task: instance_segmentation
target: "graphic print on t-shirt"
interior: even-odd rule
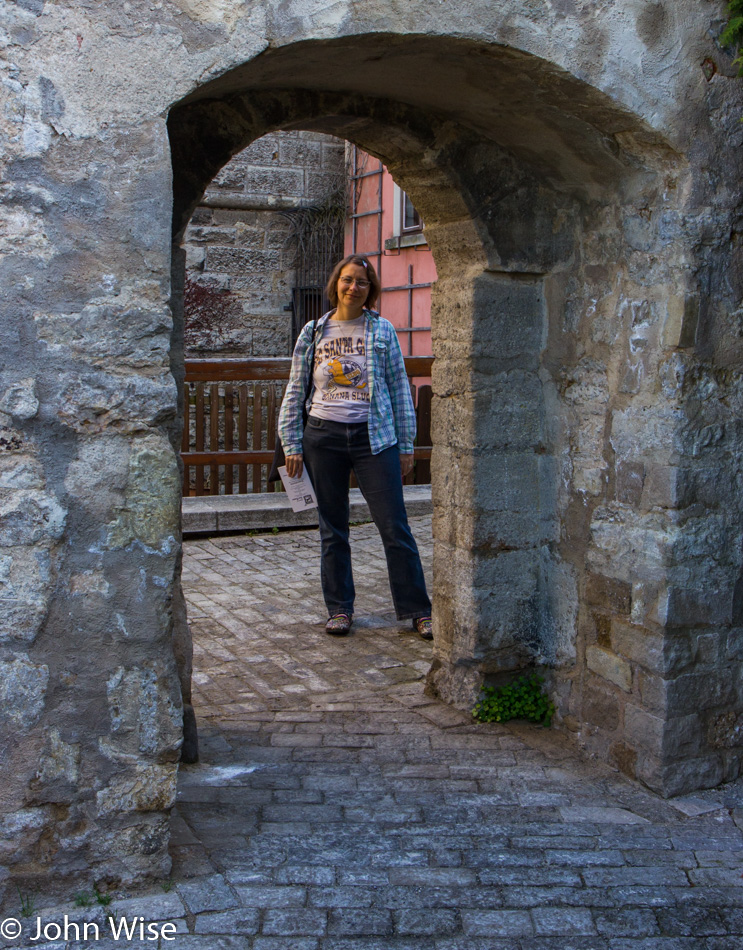
[[[370,406],[370,383],[368,378],[365,345],[365,318],[352,321],[338,321],[329,319],[324,326],[321,339],[316,343],[313,380],[314,388],[310,412],[311,416],[348,423],[358,423],[367,420]]]
[[[364,333],[364,320],[359,320],[350,326],[334,321],[329,321],[323,338],[316,348],[315,357],[315,381],[322,405],[357,403],[369,403],[369,398]]]
[[[333,381],[327,385],[329,389],[334,383],[336,386],[355,387],[360,390],[366,388],[366,381],[360,382],[365,376],[365,363],[361,366],[359,361],[350,358],[334,357],[325,364],[324,373]]]

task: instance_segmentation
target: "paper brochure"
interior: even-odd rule
[[[293,511],[297,512],[317,507],[317,502],[313,487],[311,483],[305,466],[303,468],[302,475],[294,478],[288,476],[286,466],[280,466],[278,470],[281,480],[289,499]]]

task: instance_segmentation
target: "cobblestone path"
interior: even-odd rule
[[[423,682],[432,648],[393,620],[382,550],[372,525],[353,529],[358,621],[347,640],[324,634],[316,530],[188,542],[185,579],[195,643],[196,707],[201,737],[201,764],[183,769],[174,832],[174,877],[192,935],[179,937],[178,948],[250,948],[254,950],[489,950],[741,950],[743,946],[743,880],[741,876],[740,786],[669,803],[599,766],[580,759],[558,735],[533,726],[474,725],[469,716],[424,697]],[[431,563],[430,518],[412,521],[426,565]]]
[[[316,530],[187,542],[184,575],[195,644],[195,705],[200,728],[201,763],[181,769],[178,804],[172,822],[173,888],[115,901],[105,911],[58,907],[45,912],[45,919],[141,915],[148,921],[170,921],[178,928],[175,941],[160,940],[158,948],[182,950],[743,950],[742,783],[673,802],[663,800],[609,770],[580,758],[558,734],[529,725],[475,725],[469,716],[423,696],[423,678],[430,662],[431,646],[397,624],[390,610],[384,560],[374,527],[360,525],[352,531],[359,593],[356,626],[347,640],[324,634]],[[431,561],[430,518],[413,520],[425,563]],[[108,950],[123,944],[103,938],[88,946]],[[48,945],[73,950],[81,943]]]

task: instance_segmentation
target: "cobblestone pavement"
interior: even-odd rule
[[[324,634],[316,530],[188,541],[183,573],[195,643],[195,704],[200,727],[201,763],[182,769],[173,828],[172,890],[113,902],[113,915],[174,922],[177,939],[158,943],[179,950],[701,950],[743,949],[742,789],[739,784],[670,803],[605,768],[580,758],[557,733],[525,725],[475,725],[469,716],[424,697],[423,682],[432,647],[395,622],[390,610],[384,558],[373,526],[357,526],[352,533],[358,584],[357,621],[347,640]],[[426,565],[431,563],[430,518],[412,522]],[[103,940],[89,945],[104,950],[122,943]]]

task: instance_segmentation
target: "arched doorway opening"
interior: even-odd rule
[[[545,61],[503,48],[443,38],[368,36],[351,40],[300,43],[270,51],[202,87],[172,109],[169,121],[174,173],[174,304],[183,270],[177,244],[190,212],[206,185],[231,156],[264,133],[277,128],[321,131],[350,140],[385,163],[424,217],[439,276],[433,297],[434,415],[435,655],[429,687],[448,702],[471,705],[484,678],[539,662],[551,667],[561,723],[581,722],[592,705],[607,699],[617,713],[588,730],[586,742],[605,755],[624,738],[622,695],[616,698],[612,678],[584,676],[586,651],[598,645],[607,615],[626,612],[624,603],[603,603],[598,611],[586,608],[579,594],[591,580],[587,563],[591,518],[602,502],[612,474],[602,423],[608,402],[623,391],[611,346],[626,318],[621,301],[636,285],[631,262],[621,258],[623,204],[652,204],[671,152],[635,118],[615,108],[604,96]],[[174,374],[180,378],[177,333],[173,349]]]
[[[205,193],[184,234],[187,279],[184,306],[186,372],[183,459],[184,592],[193,642],[193,702],[205,747],[209,750],[208,733],[235,718],[237,706],[298,716],[303,703],[321,703],[338,690],[360,693],[371,685],[396,686],[404,680],[418,684],[431,665],[431,643],[420,641],[408,622],[396,623],[379,539],[359,489],[351,487],[352,546],[357,597],[354,630],[342,643],[324,635],[325,612],[320,589],[316,529],[301,530],[318,520],[313,510],[295,514],[267,480],[269,466],[230,461],[271,446],[295,335],[308,321],[330,309],[324,291],[328,273],[346,251],[368,254],[383,284],[376,309],[398,329],[419,418],[416,465],[405,481],[406,504],[431,590],[430,429],[430,285],[419,277],[435,278],[434,263],[420,227],[410,248],[386,248],[383,238],[399,234],[399,188],[379,163],[342,140],[316,132],[280,131],[261,136],[227,163]],[[192,460],[203,449],[212,449],[214,464]],[[409,272],[417,277],[401,288]]]

